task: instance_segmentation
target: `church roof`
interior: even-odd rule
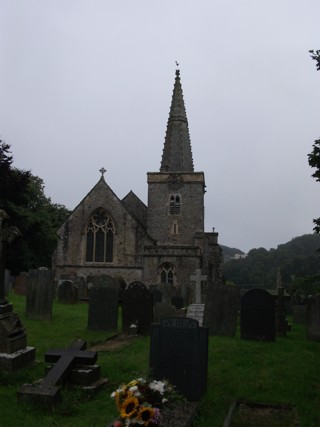
[[[194,170],[191,146],[188,124],[180,78],[180,72],[177,68],[176,72],[175,81],[170,111],[168,121],[162,157],[160,172],[193,172]]]

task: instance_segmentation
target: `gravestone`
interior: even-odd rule
[[[164,318],[175,316],[176,312],[176,310],[174,306],[173,305],[162,302],[155,304],[153,310],[153,321],[156,323],[160,323],[160,321]]]
[[[190,281],[195,283],[194,298],[193,303],[200,304],[202,303],[202,282],[207,280],[207,276],[203,275],[201,269],[196,269],[193,275],[190,276]]]
[[[307,300],[306,313],[306,329],[307,339],[311,341],[320,341],[320,294],[316,294],[311,297]]]
[[[248,339],[262,341],[275,341],[275,301],[273,296],[263,289],[251,289],[241,299],[241,306],[240,325],[241,339]]]
[[[208,287],[204,316],[204,324],[209,327],[209,335],[230,336],[235,336],[236,332],[238,313],[240,306],[240,288],[233,286],[217,285]]]
[[[53,284],[52,275],[49,270],[30,270],[28,277],[28,283],[26,301],[26,314],[28,318],[36,318],[46,320],[51,320],[52,316],[53,292]]]
[[[44,378],[34,384],[24,384],[17,393],[18,401],[21,402],[35,403],[50,407],[61,401],[60,386],[61,385],[65,384],[73,368],[78,365],[87,366],[87,365],[91,366],[97,361],[97,352],[93,351],[86,351],[86,342],[82,340],[75,340],[69,348],[65,349],[57,349],[49,350],[45,355],[45,361],[51,363],[55,363]]]
[[[207,384],[208,350],[208,328],[199,326],[198,321],[183,317],[174,317],[161,320],[161,324],[152,324],[150,343],[150,352],[149,363],[152,376],[157,380],[168,379],[177,389],[182,394],[190,401],[199,401],[202,397],[206,390]]]
[[[88,318],[88,330],[100,330],[109,331],[118,329],[118,312],[119,290],[118,284],[116,280],[112,281],[108,281],[106,285],[100,284],[100,287],[96,281],[94,286],[90,288],[89,293]]]
[[[293,323],[302,324],[306,324],[306,306],[305,304],[302,304],[298,305],[292,305],[292,313]]]
[[[200,326],[204,325],[203,324],[203,321],[205,308],[205,304],[190,304],[188,307],[186,317],[197,320],[198,321]]]
[[[149,334],[153,316],[153,299],[151,294],[143,283],[137,281],[132,283],[122,292],[122,329],[124,333],[128,333],[131,325],[136,324],[138,329],[138,333],[144,335]]]
[[[10,270],[6,269],[5,268],[4,275],[4,294],[5,296],[9,294],[11,292],[12,288],[13,278],[12,278]]]
[[[179,310],[180,309],[182,309],[184,305],[183,298],[179,296],[173,296],[171,299],[171,303],[175,308]]]
[[[69,280],[60,280],[57,287],[57,293],[58,301],[67,304],[74,304],[78,302],[78,287],[73,281]]]
[[[291,330],[291,325],[288,324],[288,321],[286,315],[285,305],[284,288],[280,286],[277,286],[278,294],[276,297],[275,304],[275,319],[276,335],[279,336],[286,336],[287,332]]]
[[[153,299],[153,303],[154,305],[158,303],[161,303],[162,301],[162,292],[160,290],[154,289],[151,291]]]
[[[9,217],[4,210],[0,209],[0,370],[3,372],[12,372],[25,367],[35,360],[35,347],[27,347],[27,335],[22,323],[17,313],[13,312],[13,306],[5,297],[5,273],[6,257],[8,246],[20,232],[15,227],[11,227],[6,224]]]
[[[16,294],[26,296],[27,292],[28,278],[28,273],[24,272],[21,272],[20,275],[15,277],[14,288],[15,295]]]

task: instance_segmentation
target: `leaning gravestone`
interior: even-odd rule
[[[231,336],[235,336],[236,332],[238,313],[240,306],[240,288],[233,286],[211,286],[208,288],[204,316],[204,324],[209,327],[209,335]]]
[[[307,339],[311,341],[320,341],[320,294],[316,294],[311,297],[307,300],[306,313],[306,329]]]
[[[205,304],[190,304],[188,307],[186,317],[197,320],[198,321],[200,326],[204,325],[203,324],[203,321],[205,308]]]
[[[26,301],[26,313],[27,317],[32,318],[36,318],[46,320],[51,320],[52,316],[53,292],[53,286],[52,275],[50,270],[30,270],[28,277],[28,283]]]
[[[67,304],[74,304],[78,302],[78,287],[73,281],[69,280],[60,280],[57,287],[57,293],[58,301]]]
[[[174,317],[163,319],[160,324],[152,324],[150,344],[150,357],[149,362],[152,375],[156,380],[168,379],[177,389],[182,394],[190,401],[199,401],[206,390],[207,384],[208,348],[208,328],[199,326],[198,321],[192,319],[181,317]]]
[[[118,329],[118,310],[119,290],[118,281],[109,277],[107,280],[102,279],[98,279],[93,280],[93,284],[89,291],[88,321],[88,330],[102,330],[109,331]]]
[[[131,325],[136,324],[139,334],[145,335],[149,334],[153,316],[153,299],[152,295],[143,283],[137,281],[132,283],[122,292],[122,328],[124,333],[128,333]]]
[[[263,289],[252,289],[243,296],[241,300],[241,309],[240,324],[241,338],[262,341],[275,341],[275,301],[273,296]]]

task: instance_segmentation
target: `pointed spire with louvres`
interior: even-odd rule
[[[180,72],[177,68],[172,100],[167,127],[161,163],[160,172],[193,172],[194,170],[191,146],[188,124],[184,102],[180,78]]]

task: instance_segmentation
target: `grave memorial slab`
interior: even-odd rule
[[[52,275],[49,270],[30,270],[28,277],[28,283],[26,301],[26,314],[28,318],[36,318],[46,320],[51,320],[52,316],[53,292],[53,286]]]
[[[153,319],[154,323],[160,323],[163,318],[165,318],[175,316],[176,312],[176,310],[174,306],[170,304],[164,303],[166,302],[161,302],[156,304],[155,303],[153,310]]]
[[[251,289],[241,298],[241,306],[240,325],[241,339],[248,339],[262,341],[275,341],[275,301],[273,296],[263,289]]]
[[[90,289],[89,294],[88,317],[88,330],[100,330],[109,331],[118,329],[118,311],[119,289],[116,283],[112,285],[96,287],[96,285]]]
[[[292,305],[292,313],[293,323],[302,324],[306,324],[306,305],[304,304],[299,304],[301,305],[294,304],[296,305]]]
[[[311,297],[307,300],[306,313],[306,329],[307,339],[311,341],[315,341],[320,342],[320,294],[316,294]]]
[[[78,302],[78,287],[73,281],[69,280],[60,280],[57,287],[57,293],[58,301],[59,301],[66,304],[74,304]]]
[[[203,321],[205,308],[205,304],[190,304],[188,307],[186,317],[197,320],[198,321],[200,326],[204,325],[203,324]]]
[[[236,332],[238,313],[240,306],[240,290],[238,287],[222,285],[221,287],[217,285],[208,287],[204,316],[204,324],[209,327],[209,335],[230,336],[235,336]]]
[[[78,365],[92,366],[97,361],[97,352],[93,351],[86,351],[86,342],[82,340],[75,340],[69,348],[65,349],[57,349],[49,350],[45,355],[45,361],[51,363],[55,363],[52,368],[48,371],[47,375],[41,381],[34,384],[24,384],[17,393],[18,402],[39,403],[45,406],[52,406],[61,401],[60,385],[63,385],[67,380],[72,370]]]
[[[153,317],[153,299],[152,295],[143,283],[137,281],[132,283],[122,292],[122,328],[124,333],[129,333],[129,329],[131,325],[136,324],[138,328],[138,333],[144,335],[149,334],[151,324]]]
[[[171,303],[175,308],[179,310],[180,309],[182,309],[184,305],[183,298],[178,296],[173,296],[171,299]]]
[[[162,319],[160,324],[152,324],[151,332],[150,345],[149,364],[152,375],[156,380],[168,379],[172,384],[176,386],[178,391],[182,394],[190,401],[199,401],[206,390],[207,384],[208,348],[208,328],[204,327],[200,327],[198,321],[183,317],[170,317],[172,318]]]

